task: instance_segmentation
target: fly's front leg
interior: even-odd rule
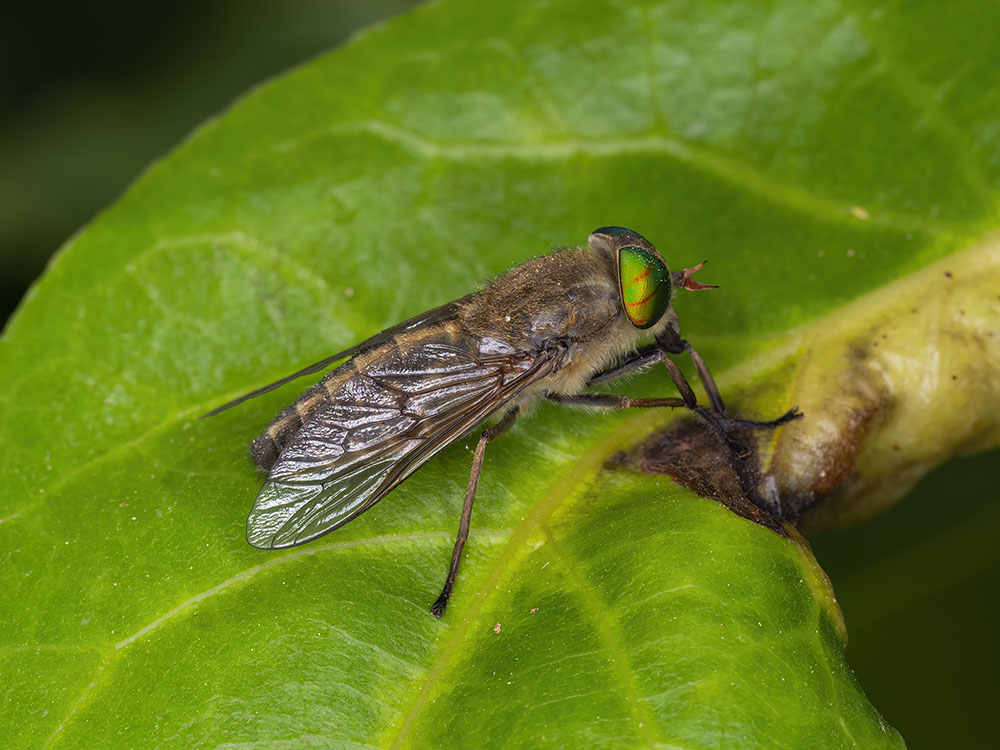
[[[588,381],[587,386],[599,385],[624,376],[643,371],[663,360],[663,352],[659,344],[652,344],[640,348],[628,359],[613,368],[604,371],[594,376]]]
[[[431,614],[438,618],[442,617],[450,597],[461,561],[463,549],[469,533],[472,508],[481,473],[486,445],[493,439],[505,433],[513,425],[519,410],[515,408],[510,411],[495,425],[484,430],[481,435],[475,450],[463,506],[459,529],[445,583],[442,592],[430,609]]]
[[[712,410],[697,404],[693,391],[680,369],[667,354],[663,352],[663,362],[672,380],[684,399],[685,405],[702,420],[722,444],[731,448],[732,444],[728,437],[731,426],[728,418],[713,405]]]
[[[734,428],[753,429],[774,429],[788,422],[802,417],[802,413],[795,406],[776,419],[765,421],[734,419],[727,416],[725,406],[715,381],[703,359],[687,340],[682,339],[673,328],[667,327],[657,340],[664,351],[676,354],[687,352],[692,360],[712,405],[712,409],[719,418],[715,420],[724,432]],[[677,379],[671,371],[671,376],[677,384]]]
[[[802,416],[796,407],[776,419],[767,421],[736,419],[727,416],[725,405],[714,379],[704,361],[695,349],[672,328],[668,327],[657,339],[657,343],[640,349],[626,361],[591,378],[587,385],[601,384],[620,377],[642,371],[658,363],[663,363],[682,398],[683,405],[702,418],[717,436],[724,440],[727,433],[733,429],[773,429]],[[699,405],[691,387],[681,371],[668,355],[684,353],[689,354],[709,398],[711,409]],[[607,408],[627,408],[639,400],[615,396],[601,404],[591,399],[588,404],[581,401],[577,405],[603,406]],[[625,399],[630,402],[626,405],[621,399]],[[660,405],[667,406],[673,404],[665,403]]]
[[[667,326],[657,338],[657,342],[665,352],[676,354],[687,352],[690,357],[701,380],[713,409],[719,414],[725,416],[726,410],[722,397],[712,375],[698,352],[671,327]],[[677,382],[672,373],[672,378]]]
[[[646,369],[662,361],[682,398],[633,399],[623,396],[599,394],[580,394],[567,396],[547,393],[547,399],[563,404],[618,409],[634,407],[685,407],[698,416],[723,444],[730,445],[727,439],[728,419],[723,414],[698,405],[695,394],[681,371],[668,355],[667,349],[660,343],[639,349],[633,357],[616,367],[598,374],[589,381],[588,385],[599,384]]]

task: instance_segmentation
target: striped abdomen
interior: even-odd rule
[[[357,372],[355,359],[351,359],[323,377],[320,381],[307,390],[294,402],[275,417],[264,432],[253,441],[250,448],[250,454],[258,468],[265,473],[269,472],[282,450],[294,437],[305,422],[324,404],[343,382]]]
[[[312,415],[337,394],[339,399],[343,399],[342,385],[366,371],[373,361],[391,352],[395,356],[424,341],[433,339],[443,342],[457,342],[461,337],[460,329],[450,321],[396,334],[376,348],[360,353],[323,377],[321,381],[307,390],[291,405],[282,411],[259,437],[255,439],[250,448],[251,457],[262,472],[269,473],[284,448],[295,436]]]

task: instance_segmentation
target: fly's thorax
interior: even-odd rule
[[[494,280],[472,298],[462,317],[462,324],[468,333],[479,338],[483,354],[513,351],[538,351],[557,343],[567,348],[564,365],[524,393],[522,402],[528,401],[535,392],[576,393],[582,390],[591,377],[616,363],[626,353],[634,350],[640,341],[654,335],[668,324],[669,312],[648,329],[637,328],[625,314],[615,257],[588,248],[563,250],[528,261]]]
[[[620,313],[619,293],[613,270],[603,258],[587,249],[569,249],[536,258],[514,268],[492,281],[471,299],[463,315],[463,325],[471,335],[503,341],[519,351],[535,351],[548,347],[554,342],[585,343],[608,335]]]

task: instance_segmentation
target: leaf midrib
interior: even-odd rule
[[[969,234],[970,221],[953,222],[892,212],[881,206],[866,220],[854,218],[847,202],[814,193],[799,186],[771,178],[753,166],[704,147],[673,136],[652,132],[616,138],[559,138],[531,143],[479,142],[437,142],[419,133],[377,118],[335,123],[279,144],[275,150],[288,152],[327,136],[365,134],[379,138],[427,161],[438,159],[458,162],[509,159],[545,161],[559,161],[580,155],[603,157],[650,153],[666,155],[750,194],[761,196],[769,202],[794,209],[804,215],[853,226],[861,223],[892,228],[903,232],[922,231],[945,238]],[[985,203],[995,204],[995,200],[978,181],[971,185]]]
[[[612,656],[612,665],[624,689],[625,700],[637,731],[649,747],[657,747],[658,743],[652,731],[656,725],[648,706],[642,699],[629,658],[623,648],[607,614],[607,607],[603,606],[597,594],[568,552],[560,544],[556,535],[546,523],[544,530],[551,548],[569,574],[569,578],[580,594],[586,608],[589,609],[596,629]]]

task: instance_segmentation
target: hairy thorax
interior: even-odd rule
[[[588,249],[569,249],[534,259],[514,268],[491,282],[471,299],[462,316],[462,326],[469,333],[480,338],[484,347],[507,347],[516,351],[541,351],[559,342],[566,347],[566,362],[560,369],[527,391],[523,396],[528,397],[542,390],[555,393],[576,393],[582,390],[591,377],[614,363],[624,352],[633,350],[640,336],[657,331],[639,331],[630,324],[623,313],[615,267],[609,260]]]

